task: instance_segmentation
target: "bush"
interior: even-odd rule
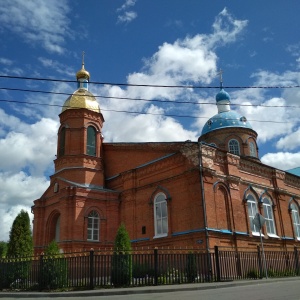
[[[11,288],[15,289],[18,288],[22,288],[25,282],[29,276],[29,273],[31,269],[31,262],[30,260],[25,258],[24,259],[18,258],[20,259],[6,259],[1,262],[0,267],[0,289],[7,288]]]
[[[45,251],[45,255],[41,259],[41,270],[40,277],[39,286],[41,290],[48,289],[53,289],[62,288],[66,287],[68,282],[67,275],[67,260],[59,252],[58,244],[54,241],[50,243]]]
[[[122,223],[117,232],[115,240],[114,249],[114,253],[112,259],[112,264],[111,281],[114,286],[126,286],[130,285],[132,276],[132,267],[131,246],[130,239],[125,227]]]

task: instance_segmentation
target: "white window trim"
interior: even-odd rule
[[[297,207],[293,202],[291,205],[291,213],[293,225],[294,233],[297,240],[300,240],[300,235],[298,235],[298,229],[299,223],[296,223],[296,221],[300,221],[299,211]],[[298,220],[295,220],[295,213],[297,214],[298,218]]]
[[[267,224],[264,225],[266,226],[265,228],[268,236],[273,237],[278,237],[276,233],[275,219],[274,214],[273,207],[271,203],[270,205],[271,200],[269,198],[265,197],[264,199],[263,197],[263,210],[265,214],[265,206],[268,207],[270,207],[271,211],[271,217],[273,218],[269,218],[269,216],[265,216],[264,214],[264,218],[266,219],[266,224],[269,221],[271,221],[273,226],[273,232],[275,233],[269,233],[267,230]],[[267,203],[264,202],[265,199],[269,202]],[[268,209],[266,209],[266,212],[268,212]]]
[[[241,154],[240,144],[238,140],[236,139],[230,139],[228,142],[228,152],[232,153],[232,154],[240,156]],[[236,144],[234,146],[234,150],[236,150],[235,148],[237,148],[238,152],[237,150],[238,153],[232,152],[230,149],[230,143],[233,142]]]
[[[93,227],[91,228],[88,227],[89,225],[89,219],[93,219],[91,220],[97,219],[94,217],[89,217],[89,216],[91,213],[91,212],[89,213],[88,217],[87,232],[88,235],[89,230],[92,230],[91,234],[92,238],[90,240],[87,236],[87,241],[92,242],[99,242],[100,240],[100,218],[99,214],[95,211],[97,214],[98,216],[97,220],[98,218],[98,229],[97,227],[98,234],[97,239],[93,239],[95,229],[94,226],[94,220],[93,223]]]
[[[166,197],[167,196],[163,193],[158,193],[155,197],[153,202],[153,206],[154,210],[153,209],[154,217],[154,230],[155,234],[153,238],[156,239],[156,238],[160,238],[167,237],[168,235],[169,230],[169,226],[168,221],[169,223],[168,209],[168,205]],[[159,196],[163,196],[166,203],[166,207],[167,211],[166,210],[167,216],[167,232],[165,233],[157,234],[157,226],[156,209],[156,200]]]

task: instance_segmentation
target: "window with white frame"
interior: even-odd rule
[[[291,209],[293,223],[294,227],[295,235],[298,240],[300,240],[300,224],[299,211],[297,206],[296,206],[293,202],[290,207]]]
[[[167,202],[165,194],[161,193],[160,193],[158,194],[157,194],[154,200],[154,211],[155,231],[155,237],[160,237],[167,236],[168,232],[168,215]]]
[[[99,229],[100,225],[99,220],[100,222],[99,214],[94,210],[89,213],[88,217],[87,236],[87,240],[92,241],[99,241]]]
[[[254,157],[258,156],[256,154],[255,146],[253,142],[249,142],[249,144],[250,156]]]
[[[274,220],[273,211],[271,200],[267,198],[263,198],[263,205],[264,217],[266,221],[266,226],[267,234],[270,235],[276,235],[275,224]]]
[[[253,222],[254,219],[258,211],[257,206],[257,202],[253,195],[248,193],[247,198],[248,214],[251,228],[252,234],[259,234],[259,229]]]
[[[237,155],[240,155],[240,147],[239,142],[235,139],[231,139],[228,144],[228,148],[230,153]]]

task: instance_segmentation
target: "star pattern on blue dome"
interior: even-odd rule
[[[228,112],[224,112],[217,114],[208,120],[204,126],[202,130],[201,136],[209,132],[223,128],[238,127],[252,129],[252,127],[245,117],[238,114],[237,112],[233,111],[226,111]]]

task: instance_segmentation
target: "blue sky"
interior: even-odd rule
[[[259,150],[262,162],[284,170],[300,166],[300,147],[299,112],[300,88],[286,88],[300,85],[300,59],[299,18],[300,4],[298,0],[280,1],[247,1],[153,0],[50,0],[9,0],[0,4],[0,76],[0,119],[0,212],[3,217],[0,221],[0,240],[7,240],[10,225],[21,208],[29,210],[34,200],[40,197],[48,186],[56,151],[58,115],[67,96],[53,93],[73,93],[77,84],[65,81],[75,80],[75,74],[81,67],[82,51],[85,51],[85,66],[91,75],[91,82],[111,84],[90,84],[90,90],[98,99],[105,121],[103,131],[106,142],[180,141],[190,139],[196,141],[207,119],[217,113],[214,97],[218,90],[213,88],[165,88],[137,87],[133,84],[208,87],[219,86],[218,70],[222,69],[224,85],[232,100],[232,108],[245,115],[258,135]],[[43,81],[8,78],[4,76],[55,79],[59,81]],[[11,89],[53,92],[47,93],[16,91]],[[117,98],[145,99],[149,101],[119,99]],[[119,86],[115,83],[131,84],[134,86]],[[265,89],[252,87],[287,87]],[[139,114],[123,113],[116,111],[137,112]]]

